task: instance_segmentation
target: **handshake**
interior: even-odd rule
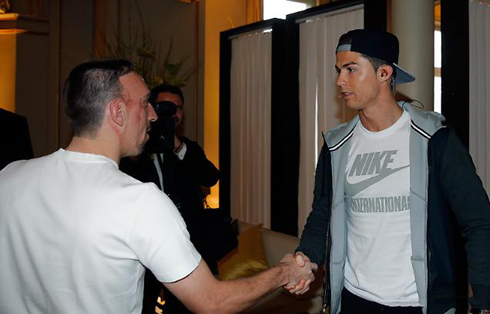
[[[301,252],[297,252],[294,257],[292,254],[286,254],[280,262],[279,266],[283,265],[282,266],[286,268],[288,282],[283,287],[290,292],[298,295],[306,293],[309,289],[310,285],[315,279],[314,272],[318,271],[318,266],[316,263],[312,263],[308,257]]]

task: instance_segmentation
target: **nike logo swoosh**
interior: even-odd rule
[[[350,195],[354,196],[356,195],[370,186],[395,173],[408,167],[410,166],[408,165],[406,166],[405,166],[393,169],[387,169],[378,175],[353,184],[351,184],[346,180],[345,182],[346,190],[348,189]]]

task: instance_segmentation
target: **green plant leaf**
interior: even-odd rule
[[[162,45],[160,41],[155,39],[149,26],[148,19],[144,17],[137,0],[134,0],[136,11],[130,8],[128,3],[126,12],[127,26],[127,36],[123,37],[120,32],[116,32],[114,26],[112,29],[113,34],[112,39],[107,41],[105,52],[107,57],[121,59],[126,59],[130,61],[135,65],[136,70],[143,78],[150,89],[164,83],[174,85],[180,87],[184,86],[193,74],[197,72],[198,66],[193,66],[181,74],[185,64],[189,56],[183,56],[176,62],[172,62],[173,42],[173,37],[171,37],[164,55],[161,52]],[[142,31],[134,31],[131,16],[136,12]]]

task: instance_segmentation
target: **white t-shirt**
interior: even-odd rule
[[[0,313],[140,313],[142,304],[144,265],[150,269],[161,282],[173,282],[190,274],[197,266],[201,258],[190,241],[184,221],[170,199],[153,184],[141,182],[119,171],[117,163],[103,156],[60,150],[50,155],[32,160],[12,163],[0,173]]]
[[[347,208],[347,257],[345,267],[345,286],[350,292],[367,300],[390,306],[420,306],[411,261],[410,213],[410,165],[409,154],[410,120],[409,114],[405,111],[394,125],[380,132],[370,132],[359,122],[354,132],[346,170],[345,192]]]

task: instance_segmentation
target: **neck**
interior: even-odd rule
[[[66,150],[76,152],[95,154],[104,156],[113,160],[118,164],[119,164],[121,157],[117,149],[114,145],[112,141],[107,140],[95,137],[81,136],[74,136]]]
[[[360,120],[363,126],[368,130],[374,132],[378,132],[388,128],[394,124],[400,118],[403,113],[403,109],[399,106],[394,98],[391,95],[385,99],[381,99],[374,105],[365,108],[359,111]]]

